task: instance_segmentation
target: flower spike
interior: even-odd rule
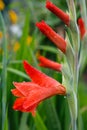
[[[86,30],[84,22],[82,18],[79,18],[78,20],[78,24],[80,32],[81,39],[82,38],[83,38],[86,32]]]
[[[43,21],[36,23],[36,25],[42,33],[48,37],[63,53],[66,53],[66,43],[64,39],[53,30],[52,29],[51,27],[47,25],[44,21]]]
[[[39,58],[38,58],[40,62],[39,65],[39,66],[43,67],[50,68],[59,72],[61,72],[62,68],[62,65],[58,63],[48,59],[43,56],[39,56]]]
[[[48,76],[36,69],[30,65],[25,61],[24,62],[24,66],[25,70],[30,77],[33,81],[34,82],[25,82],[19,83],[15,82],[13,83],[16,88],[11,90],[13,95],[18,97],[14,103],[13,108],[14,110],[18,110],[24,112],[31,112],[33,116],[34,114],[35,116],[35,112],[36,108],[40,102],[41,102],[47,98],[48,98],[57,94],[61,94],[64,95],[66,94],[66,90],[64,86],[57,81]]]
[[[67,14],[57,7],[51,2],[49,1],[51,0],[47,0],[46,5],[47,10],[48,9],[58,17],[59,17],[68,27],[70,23],[70,19],[68,14]]]

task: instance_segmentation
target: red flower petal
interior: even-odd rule
[[[11,91],[13,95],[18,97],[22,97],[23,95],[20,91],[16,89],[12,89]]]
[[[26,72],[33,81],[35,83],[41,86],[42,87],[49,87],[58,86],[61,84],[58,82],[54,79],[46,75],[35,68],[33,67],[29,64],[28,63],[27,61],[24,61],[24,67]]]
[[[80,32],[81,39],[82,37],[83,39],[85,32],[86,34],[86,30],[84,22],[82,18],[79,18],[78,20],[78,24]]]
[[[58,63],[48,59],[43,56],[39,56],[39,58],[38,58],[40,62],[40,64],[39,65],[43,67],[50,68],[57,71],[61,71],[62,69],[62,65]]]
[[[37,106],[39,103],[47,98],[57,94],[65,94],[66,92],[65,88],[61,85],[62,86],[59,86],[55,87],[57,86],[53,87],[49,88],[50,89],[42,87],[38,87],[38,89],[34,89],[33,87],[33,92],[32,90],[30,94],[25,97],[17,98],[14,104],[13,109],[15,110],[19,110],[23,112],[30,112],[34,115],[35,115],[35,111]],[[20,87],[23,88],[23,87],[24,86]]]
[[[67,14],[57,7],[51,2],[49,1],[51,0],[47,0],[46,5],[47,10],[48,9],[58,17],[67,25],[69,26],[70,20],[69,15]]]
[[[17,98],[15,102],[13,107],[15,110],[19,110],[25,112],[32,112],[32,114],[35,114],[35,110],[37,106],[39,103],[40,102],[43,100],[45,100],[47,98],[57,94],[66,94],[66,90],[65,89],[62,85],[58,84],[58,86],[55,86],[55,83],[53,86],[49,86],[49,89],[48,87],[46,88],[47,87],[42,87],[33,83],[34,82],[29,83],[31,82],[16,83],[16,81],[14,84],[18,90],[19,91],[24,95],[23,97],[19,98]]]
[[[23,105],[24,108],[26,109],[34,105],[34,104],[38,104],[38,102],[40,102],[44,100],[45,100],[45,99],[57,94],[64,94],[65,96],[66,92],[65,88],[61,85],[62,86],[58,85],[60,86],[55,86],[48,88],[41,87],[36,90],[33,91],[33,93],[31,92],[26,99]]]
[[[43,20],[42,22],[41,22],[36,23],[36,25],[44,35],[45,35],[58,47],[64,54],[66,51],[66,43],[64,39],[53,30],[52,29],[51,27],[47,25]]]
[[[16,87],[19,92],[20,90],[20,94],[21,92],[24,96],[28,96],[29,94],[30,93],[31,93],[35,90],[37,89],[37,91],[40,86],[32,82],[24,82],[20,83],[14,82],[14,86]]]
[[[24,97],[20,97],[22,98],[17,98],[14,103],[13,108],[15,110],[22,110],[24,108],[22,106],[26,98]]]
[[[16,99],[14,104],[13,107],[14,110],[18,110],[22,112],[31,112],[34,117],[35,114],[35,109],[36,111],[37,104],[35,104],[30,107],[26,109],[23,107],[24,101],[27,99],[24,97],[20,98],[18,98]]]

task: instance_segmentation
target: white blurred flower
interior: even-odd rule
[[[20,37],[22,35],[22,31],[19,25],[15,24],[17,25],[12,25],[10,26],[10,30],[12,33],[18,37]]]

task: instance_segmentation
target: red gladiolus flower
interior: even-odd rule
[[[66,90],[64,86],[57,81],[41,72],[30,65],[25,61],[24,62],[24,67],[26,72],[32,80],[32,82],[25,82],[19,83],[15,82],[13,83],[16,88],[17,89],[12,89],[12,93],[16,96],[18,97],[15,102],[13,106],[13,109],[22,111],[23,112],[31,112],[34,116],[35,114],[35,110],[38,104],[45,99],[57,94],[61,94],[64,95],[66,94]]]
[[[84,22],[82,18],[79,18],[78,20],[78,24],[80,32],[81,39],[82,38],[83,38],[86,32],[86,30]]]
[[[38,58],[40,62],[39,65],[40,66],[53,69],[54,70],[61,72],[62,68],[62,65],[58,63],[48,59],[43,56],[39,56],[39,58]]]
[[[66,51],[66,43],[64,39],[53,30],[52,29],[51,27],[47,25],[43,20],[42,22],[41,22],[36,23],[36,25],[44,35],[45,35],[58,47],[64,54]]]
[[[70,19],[68,14],[67,14],[57,7],[51,2],[49,1],[51,0],[47,0],[46,5],[47,10],[48,9],[58,17],[67,25],[69,26],[70,23]]]

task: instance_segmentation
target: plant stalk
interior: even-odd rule
[[[4,21],[1,12],[0,14],[0,24],[3,34],[3,50],[2,63],[3,68],[2,71],[1,83],[2,89],[2,130],[4,130],[5,125],[6,111],[6,107],[7,93],[7,86],[6,88],[7,84],[6,81],[7,83],[7,46],[6,33],[6,29]]]

